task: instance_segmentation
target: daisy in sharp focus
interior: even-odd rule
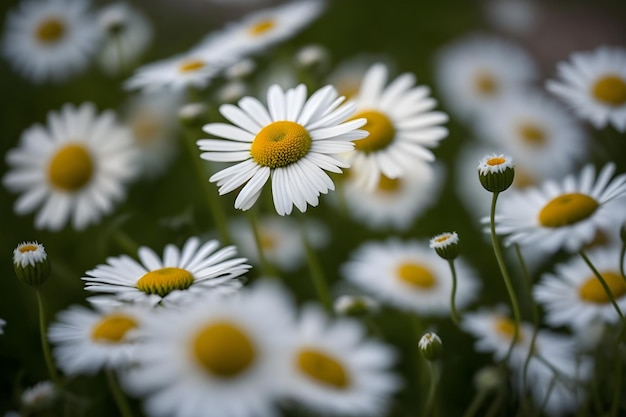
[[[241,283],[237,278],[244,274],[250,267],[244,258],[232,258],[236,253],[236,248],[232,246],[219,249],[219,243],[214,239],[201,244],[200,240],[194,237],[187,240],[181,249],[171,244],[165,247],[162,260],[151,248],[141,247],[138,251],[139,262],[126,255],[108,258],[107,263],[87,272],[82,279],[86,282],[85,290],[108,294],[119,300],[134,302],[168,305],[174,304],[179,305],[197,296],[210,293],[229,294],[241,288]]]
[[[600,281],[582,258],[577,257],[555,267],[555,274],[547,273],[543,275],[540,283],[535,286],[533,293],[536,300],[543,306],[546,313],[546,322],[553,326],[560,326],[567,325],[575,329],[581,329],[589,326],[598,321],[609,323],[617,323],[620,319]],[[611,291],[616,302],[622,311],[626,310],[626,285],[620,273],[619,264],[621,260],[619,245],[612,248],[599,248],[588,251],[587,254],[594,266],[600,273]]]
[[[302,310],[294,343],[287,357],[289,368],[289,375],[287,379],[287,397],[325,415],[360,415],[377,416],[384,415],[389,408],[391,396],[400,386],[400,380],[390,371],[396,359],[395,353],[391,348],[376,341],[366,339],[366,330],[359,322],[345,318],[332,320],[317,306],[307,306]]]
[[[22,193],[15,203],[14,211],[18,214],[26,214],[40,208],[35,218],[35,226],[39,229],[43,228],[58,231],[70,220],[74,229],[80,230],[100,220],[102,215],[113,211],[113,203],[122,200],[125,195],[125,185],[137,175],[136,163],[137,153],[129,130],[118,124],[111,110],[98,115],[93,104],[85,103],[78,107],[67,104],[58,112],[49,112],[47,126],[36,124],[25,131],[20,139],[19,147],[7,152],[7,161],[11,169],[3,178],[3,183],[10,191]]]
[[[13,67],[24,76],[34,82],[41,83],[49,80],[59,82],[67,79],[85,69],[98,46],[101,35],[101,31],[88,10],[89,3],[81,0],[22,0],[18,7],[8,13],[2,43],[2,51]]]
[[[153,320],[147,321],[142,334],[142,353],[128,373],[121,376],[127,392],[145,397],[143,405],[147,415],[153,417],[253,417],[279,415],[275,400],[283,393],[288,364],[286,360],[294,330],[294,313],[292,303],[287,293],[278,287],[264,283],[243,290],[232,297],[221,297],[190,304],[185,309],[165,311]]]
[[[620,47],[600,47],[590,52],[579,52],[572,54],[569,61],[559,63],[557,67],[558,81],[549,80],[545,85],[548,90],[558,96],[572,108],[580,118],[588,120],[598,129],[610,124],[620,132],[626,131],[626,48]]]
[[[366,123],[366,119],[347,120],[354,112],[354,104],[341,105],[343,100],[332,86],[326,86],[316,91],[307,101],[307,88],[303,84],[285,91],[277,85],[270,86],[267,95],[267,108],[258,100],[252,97],[244,97],[238,102],[238,106],[227,104],[220,106],[220,113],[234,125],[222,123],[211,123],[204,126],[203,131],[223,139],[204,139],[197,142],[202,153],[200,157],[208,161],[231,162],[237,163],[210,176],[210,181],[218,184],[220,196],[242,187],[235,201],[235,208],[245,210],[251,208],[257,200],[266,182],[271,180],[274,205],[279,215],[289,215],[294,205],[302,212],[306,211],[308,205],[317,206],[319,195],[334,189],[334,184],[324,170],[341,174],[341,168],[350,167],[339,155],[354,149],[353,140],[365,138],[368,132],[357,129]]]
[[[359,181],[365,189],[371,190],[375,188],[382,175],[393,180],[407,174],[408,170],[415,165],[434,161],[434,156],[428,148],[434,147],[448,135],[448,130],[440,125],[449,119],[445,113],[431,110],[438,104],[435,99],[428,97],[430,90],[427,86],[415,86],[415,76],[409,73],[402,74],[386,86],[388,71],[384,64],[376,63],[368,70],[362,81],[358,94],[354,99],[357,112],[354,118],[367,118],[367,124],[362,128],[370,133],[367,138],[355,142],[355,150],[347,155],[348,161],[357,168],[356,172],[360,175]]]
[[[576,252],[595,238],[599,228],[605,229],[621,225],[626,218],[626,199],[626,173],[611,178],[615,171],[615,165],[610,163],[605,165],[596,177],[595,168],[591,165],[584,166],[579,176],[569,175],[559,183],[552,181],[547,181],[539,187],[534,187],[521,191],[509,191],[506,199],[502,199],[496,211],[495,221],[497,233],[507,235],[506,244],[517,243],[521,246],[534,245],[548,252],[553,253],[562,248],[569,252]]]
[[[348,281],[362,288],[375,297],[403,309],[413,311],[419,314],[442,316],[450,313],[450,296],[452,289],[452,278],[448,264],[437,255],[426,243],[415,241],[402,242],[396,239],[390,239],[384,242],[366,242],[350,255],[350,259],[341,266],[341,273]],[[459,257],[455,261],[458,277],[458,286],[455,305],[460,309],[466,306],[477,297],[480,285],[475,275],[463,258]]]

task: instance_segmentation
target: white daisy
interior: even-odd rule
[[[496,212],[496,229],[498,233],[507,235],[506,244],[517,243],[523,246],[535,245],[547,252],[553,253],[562,248],[570,252],[575,252],[595,238],[599,228],[610,228],[622,224],[626,217],[624,209],[626,193],[626,173],[611,179],[616,167],[610,163],[604,166],[596,179],[593,165],[586,165],[578,177],[572,175],[567,177],[559,184],[553,181],[546,182],[539,188],[532,188],[521,191],[509,191],[506,199],[501,200]]]
[[[452,278],[449,265],[432,250],[427,243],[412,241],[402,242],[396,239],[390,239],[385,242],[367,242],[352,253],[350,260],[341,266],[342,275],[350,282],[361,287],[372,295],[400,308],[414,311],[418,313],[441,316],[450,313],[450,296],[452,289]],[[458,278],[456,305],[458,309],[465,307],[476,298],[480,285],[475,275],[463,258],[457,258],[455,262]]]
[[[85,289],[89,291],[111,294],[117,299],[134,302],[143,302],[148,301],[152,304],[160,303],[164,305],[181,304],[196,296],[213,292],[220,294],[228,294],[240,289],[241,283],[237,278],[246,272],[250,267],[244,258],[233,258],[237,251],[233,245],[217,250],[220,244],[214,239],[201,244],[199,239],[194,237],[187,240],[181,250],[170,243],[165,247],[162,261],[153,250],[147,247],[140,247],[138,251],[139,262],[126,255],[108,258],[107,263],[87,272],[82,279],[86,282]]]
[[[521,88],[526,88],[537,76],[537,68],[531,58],[523,49],[512,43],[502,39],[480,35],[475,35],[459,40],[445,47],[439,52],[435,64],[435,73],[438,87],[448,108],[463,119],[469,119],[480,110],[492,107],[498,100],[511,92]]]
[[[384,415],[388,408],[391,396],[400,386],[400,381],[391,371],[395,358],[394,350],[376,341],[366,339],[366,330],[357,321],[343,318],[332,321],[316,306],[307,306],[302,311],[295,342],[287,358],[290,368],[286,395],[323,414],[354,415]]]
[[[156,319],[147,322],[143,333],[142,354],[123,380],[125,387],[129,392],[145,396],[144,408],[148,416],[195,417],[244,417],[277,415],[276,397],[283,389],[289,343],[294,331],[294,312],[287,294],[273,286],[259,285],[228,298],[217,298],[192,304],[183,310],[166,311]]]
[[[107,35],[100,51],[99,60],[101,66],[108,74],[116,74],[133,66],[149,45],[152,38],[152,27],[143,14],[126,3],[113,3],[99,11],[98,22],[103,30]]]
[[[35,241],[28,241],[20,244],[13,250],[13,263],[18,266],[25,267],[28,265],[33,266],[47,259],[47,254],[43,245]]]
[[[530,170],[540,178],[559,177],[571,171],[575,164],[583,159],[587,154],[588,139],[586,133],[573,117],[558,104],[537,92],[524,92],[507,95],[500,101],[498,106],[486,112],[479,113],[477,128],[477,137],[485,140],[511,156],[516,164],[521,163],[526,170]]]
[[[329,233],[325,224],[313,219],[307,219],[302,226],[296,220],[288,217],[264,216],[259,221],[259,227],[260,239],[263,253],[267,260],[285,271],[294,271],[304,263],[306,253],[302,235],[304,227],[308,240],[314,249],[320,249],[328,243]],[[236,245],[249,260],[258,265],[260,261],[257,247],[250,224],[242,219],[237,219],[231,223],[229,230]]]
[[[560,81],[549,80],[546,84],[546,88],[569,104],[579,117],[590,121],[598,130],[611,123],[620,132],[626,131],[626,48],[620,47],[600,47],[590,52],[579,52],[572,54],[569,62],[562,62],[558,64],[557,71]]]
[[[589,326],[598,320],[608,323],[615,323],[620,319],[600,281],[582,258],[576,257],[567,262],[556,266],[554,274],[548,273],[544,274],[540,283],[535,287],[533,292],[537,301],[542,304],[546,312],[546,322],[553,326],[568,325],[577,329]],[[620,248],[618,246],[609,249],[598,248],[588,252],[588,256],[595,267],[600,273],[609,287],[617,303],[622,311],[626,311],[626,285],[619,270],[620,254]]]
[[[104,368],[119,370],[131,364],[134,359],[137,347],[136,342],[136,332],[144,323],[147,311],[145,306],[129,306],[96,311],[80,306],[75,305],[57,315],[56,321],[51,324],[48,330],[48,337],[55,346],[53,352],[57,366],[68,375],[93,374]]]
[[[351,175],[358,168],[354,167],[349,170],[342,183],[343,196],[350,215],[371,229],[382,229],[390,227],[399,230],[407,230],[413,223],[417,217],[429,208],[437,201],[444,182],[444,167],[439,164],[428,165],[424,164],[418,164],[408,169],[405,176],[393,179],[381,175],[377,185],[373,190],[367,190],[362,187],[357,180],[359,174]]]
[[[59,392],[54,383],[50,381],[42,381],[24,390],[20,398],[22,406],[31,411],[39,410],[43,410],[51,406],[58,397],[59,396]]]
[[[402,74],[385,87],[388,70],[384,64],[379,63],[372,66],[365,75],[355,100],[357,112],[355,118],[363,117],[367,119],[367,124],[362,128],[370,133],[368,137],[355,143],[355,150],[348,155],[348,161],[358,169],[354,172],[359,174],[359,181],[365,189],[374,190],[382,174],[392,180],[406,175],[409,168],[416,165],[434,161],[434,156],[428,148],[434,147],[448,135],[448,130],[440,125],[449,119],[445,113],[431,110],[438,104],[435,99],[428,97],[430,90],[427,86],[415,86],[415,76],[409,73]]]
[[[4,185],[12,191],[24,193],[15,203],[15,211],[19,214],[29,213],[42,206],[35,219],[35,227],[59,230],[71,219],[73,229],[80,230],[100,220],[101,216],[112,211],[114,202],[122,200],[125,194],[125,184],[135,177],[137,152],[134,147],[130,131],[117,123],[113,111],[106,111],[98,116],[94,104],[86,103],[77,108],[67,103],[59,112],[50,112],[48,116],[48,127],[37,124],[23,132],[18,148],[10,150],[7,154],[7,162],[13,168],[3,178]]]
[[[319,195],[334,189],[334,184],[324,170],[339,173],[349,165],[337,155],[354,149],[352,141],[366,136],[367,132],[357,129],[365,124],[366,119],[358,119],[345,122],[354,112],[354,104],[340,105],[345,98],[339,97],[333,86],[327,86],[315,92],[307,101],[307,88],[302,84],[295,88],[284,91],[277,85],[270,87],[267,94],[268,109],[257,99],[250,97],[242,97],[237,106],[226,104],[220,107],[221,114],[234,124],[212,123],[203,126],[205,132],[225,139],[207,139],[196,142],[202,151],[201,157],[206,160],[237,163],[211,176],[209,180],[218,184],[220,196],[243,186],[235,201],[235,208],[246,210],[252,207],[260,195],[264,185],[271,177],[273,201],[279,215],[291,214],[293,204],[302,212],[306,211],[307,205],[317,206]]]
[[[18,72],[34,82],[61,81],[84,70],[89,63],[91,57],[97,48],[101,34],[100,29],[88,11],[89,2],[80,0],[47,0],[43,1],[23,0],[16,9],[10,12],[6,21],[2,47],[4,54]]]

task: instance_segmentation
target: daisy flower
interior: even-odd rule
[[[66,374],[70,376],[85,374],[93,374],[104,368],[119,370],[131,364],[135,356],[136,348],[136,332],[143,325],[148,311],[145,306],[129,306],[96,311],[80,306],[73,306],[58,314],[55,322],[50,325],[48,332],[49,339],[55,345],[53,352],[57,366]]]
[[[294,312],[288,295],[277,287],[265,284],[243,290],[233,297],[212,299],[208,302],[193,303],[183,310],[170,310],[147,322],[142,333],[142,356],[137,358],[136,365],[122,376],[123,385],[131,393],[145,397],[144,408],[148,416],[194,417],[244,417],[277,415],[276,399],[283,389],[286,374],[288,347],[294,331]]]
[[[562,248],[570,252],[575,252],[595,238],[599,227],[604,229],[620,225],[624,220],[624,197],[626,197],[626,173],[611,179],[616,167],[610,163],[604,166],[596,178],[595,169],[592,165],[585,166],[578,177],[571,175],[565,178],[560,184],[554,181],[548,181],[539,188],[534,187],[523,191],[512,191],[499,205],[496,212],[496,229],[498,233],[507,235],[506,244],[518,243],[523,246],[535,245],[547,252],[553,253]]]
[[[32,411],[45,409],[52,406],[59,395],[59,392],[54,383],[50,381],[42,381],[24,390],[20,398],[22,406],[27,409]]]
[[[400,386],[400,380],[390,372],[395,360],[395,354],[389,347],[375,341],[366,339],[366,330],[356,321],[344,318],[332,321],[316,306],[307,306],[302,311],[294,344],[288,355],[289,371],[287,390],[287,396],[322,414],[383,416],[388,408],[391,396]]]
[[[546,312],[546,321],[552,326],[561,326],[566,325],[578,329],[586,327],[597,321],[612,323],[618,322],[620,319],[600,281],[582,258],[576,257],[568,262],[556,266],[554,274],[548,273],[544,274],[540,283],[535,287],[533,292],[537,301],[542,304]],[[620,309],[626,310],[626,286],[619,270],[620,254],[620,248],[618,246],[609,249],[601,248],[593,249],[586,254],[604,279],[611,291]]]
[[[334,184],[324,170],[341,174],[341,168],[350,167],[338,154],[350,151],[354,146],[352,141],[367,136],[367,132],[357,129],[365,124],[365,119],[346,121],[354,111],[354,104],[339,105],[344,101],[332,86],[327,86],[315,92],[307,101],[307,88],[302,84],[295,88],[284,91],[277,84],[270,87],[267,94],[268,109],[256,98],[244,97],[238,102],[238,106],[227,104],[220,106],[221,114],[236,126],[220,123],[210,123],[203,127],[204,132],[224,139],[206,139],[197,141],[204,160],[237,163],[211,176],[209,180],[218,184],[220,196],[243,186],[235,201],[235,208],[246,210],[252,207],[260,195],[264,184],[271,178],[274,205],[279,215],[290,215],[294,204],[301,212],[306,211],[307,205],[317,206],[319,195],[334,189]]]
[[[86,103],[78,107],[67,104],[58,112],[50,112],[48,116],[48,126],[34,125],[23,133],[18,147],[7,152],[7,162],[13,168],[3,178],[4,185],[11,191],[23,193],[16,202],[14,208],[17,214],[27,214],[41,207],[35,218],[35,225],[37,229],[45,228],[56,231],[61,229],[69,220],[75,230],[82,230],[113,210],[113,203],[122,200],[125,194],[125,185],[136,176],[136,163],[137,152],[133,145],[132,136],[128,129],[118,124],[112,111],[107,111],[98,116],[94,104]]]
[[[390,239],[385,242],[367,242],[353,252],[349,260],[341,266],[341,273],[348,281],[364,289],[372,295],[400,308],[423,314],[442,316],[450,313],[450,294],[452,290],[452,279],[448,264],[437,255],[426,243],[415,241],[402,242],[396,239]],[[458,289],[456,299],[456,308],[463,308],[476,298],[480,286],[475,275],[463,258],[457,258],[455,264],[458,276]]]
[[[98,46],[101,33],[99,26],[94,21],[88,9],[89,2],[78,0],[50,0],[44,1],[22,0],[18,7],[8,14],[2,45],[3,53],[13,67],[25,77],[34,82],[41,83],[49,80],[58,82],[78,73],[85,69]]]
[[[181,304],[198,295],[214,292],[221,294],[229,294],[240,288],[241,283],[237,278],[246,272],[250,267],[244,258],[232,258],[236,253],[236,247],[230,246],[217,250],[220,244],[214,239],[201,244],[200,239],[194,237],[187,240],[181,250],[171,243],[165,247],[162,260],[151,248],[141,246],[138,251],[139,262],[126,255],[108,258],[107,263],[87,272],[82,279],[86,282],[85,289],[89,291],[111,294],[117,299],[134,302],[148,302],[152,304]]]
[[[352,175],[356,167],[350,169],[344,179],[342,185],[343,194],[349,215],[356,219],[369,228],[376,229],[392,228],[396,230],[407,230],[419,215],[423,213],[437,201],[444,181],[444,167],[436,164],[432,165],[420,164],[409,168],[404,176],[393,179],[381,175],[376,187],[372,190],[364,189],[357,180],[359,174]]]
[[[439,52],[435,64],[435,72],[437,83],[445,104],[462,119],[470,119],[478,111],[490,108],[501,98],[513,91],[522,88],[527,88],[530,83],[536,79],[538,71],[535,64],[529,55],[523,49],[508,41],[502,39],[480,35],[475,35],[459,40],[445,47]]]
[[[584,130],[570,114],[558,104],[538,92],[520,92],[505,96],[494,109],[479,114],[477,126],[477,136],[510,155],[515,161],[534,173],[540,178],[559,177],[570,172],[574,165],[586,156],[588,138]]]
[[[115,3],[107,6],[98,12],[98,22],[102,29],[107,34],[99,55],[99,63],[108,74],[116,74],[134,65],[141,54],[146,50],[152,38],[152,27],[143,14],[126,3]]]
[[[550,80],[545,84],[548,90],[558,96],[570,106],[580,118],[588,120],[598,129],[610,124],[620,132],[626,131],[626,49],[622,47],[600,47],[590,52],[578,52],[571,55],[570,61],[558,63],[557,70],[559,81]]]
[[[377,63],[368,70],[364,77],[355,100],[357,113],[354,118],[367,118],[367,124],[362,128],[369,133],[368,137],[355,143],[355,150],[347,156],[350,163],[354,165],[360,175],[359,181],[367,190],[374,190],[382,174],[392,180],[406,175],[409,168],[416,165],[434,161],[434,156],[428,148],[437,146],[438,142],[448,135],[448,130],[440,125],[449,119],[445,113],[431,110],[436,106],[436,100],[427,96],[430,92],[429,88],[424,86],[415,87],[415,76],[409,73],[402,74],[385,87],[389,70],[384,64]]]

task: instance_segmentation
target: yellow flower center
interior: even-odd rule
[[[368,131],[369,135],[362,139],[354,141],[356,150],[368,153],[384,149],[392,142],[395,136],[395,127],[387,116],[380,112],[371,110],[373,111],[362,111],[351,119],[367,118],[367,122],[361,129]]]
[[[584,282],[579,288],[579,295],[582,300],[596,304],[606,304],[610,302],[610,298],[598,278],[594,274]],[[626,284],[621,276],[618,272],[608,271],[602,271],[601,274],[615,299],[621,298],[626,292]]]
[[[86,185],[91,179],[94,171],[94,162],[89,152],[84,146],[77,144],[68,144],[58,150],[52,158],[48,168],[49,180],[52,185],[60,190],[73,192],[80,189]]]
[[[43,43],[48,44],[56,43],[63,38],[66,29],[63,21],[55,17],[51,17],[44,20],[37,26],[35,35],[38,40]]]
[[[297,367],[307,376],[317,382],[337,389],[346,389],[350,385],[350,381],[348,373],[344,366],[336,359],[331,356],[316,349],[301,349],[296,358]]]
[[[245,371],[254,364],[255,356],[255,348],[253,343],[249,336],[236,325],[226,321],[219,321],[210,324],[200,330],[196,335],[193,342],[193,353],[195,357],[206,371],[211,375],[222,378],[231,378],[236,376]]]
[[[37,246],[29,244],[21,246],[18,248],[19,252],[24,253],[34,251],[35,251],[39,248]]]
[[[510,319],[505,317],[501,317],[495,320],[494,327],[495,331],[504,336],[513,339],[517,325]],[[517,342],[521,342],[523,338],[521,328],[518,332]]]
[[[546,204],[539,213],[538,219],[540,224],[545,227],[554,228],[571,225],[586,219],[592,215],[599,206],[596,200],[589,196],[579,193],[567,193],[559,196],[553,199]]]
[[[155,138],[159,131],[159,122],[151,116],[145,115],[147,116],[140,117],[134,120],[131,127],[132,127],[133,133],[137,143],[141,145],[145,144],[149,144]]]
[[[277,247],[277,241],[276,237],[272,234],[267,232],[262,232],[260,235],[260,242],[262,249],[267,250],[271,250]]]
[[[274,21],[270,19],[264,19],[266,20],[262,20],[254,25],[255,26],[250,27],[249,31],[250,35],[255,36],[260,36],[273,29],[276,25],[275,21]]]
[[[527,122],[519,125],[518,128],[518,133],[521,139],[528,144],[531,145],[537,146],[545,144],[547,137],[546,133],[541,127],[537,125],[532,123]]]
[[[133,318],[123,314],[110,314],[112,315],[105,316],[93,327],[91,336],[94,341],[108,343],[119,343],[123,342],[127,332],[138,327],[137,321]]]
[[[403,282],[420,289],[430,289],[436,285],[436,279],[433,275],[430,270],[418,264],[407,262],[399,265],[396,271],[398,279],[399,279]]]
[[[593,87],[592,95],[598,100],[610,106],[620,106],[626,104],[626,82],[621,76],[610,74],[599,79]]]
[[[506,163],[506,159],[501,157],[492,157],[486,161],[486,164],[490,166],[495,166],[500,165]]]
[[[175,290],[184,290],[191,286],[194,280],[194,278],[192,274],[186,270],[179,268],[171,267],[168,267],[148,272],[140,278],[136,285],[138,289],[148,294],[157,294],[162,297],[164,297],[171,292]]]
[[[206,62],[196,59],[191,59],[189,60],[183,61],[179,66],[179,71],[182,72],[191,72],[196,71],[205,67],[206,66]]]
[[[385,192],[394,192],[398,190],[401,185],[401,179],[397,178],[395,179],[389,178],[385,175],[381,175],[377,186],[378,190]]]
[[[474,80],[474,87],[476,91],[481,95],[486,96],[491,96],[496,94],[499,89],[499,85],[497,79],[493,75],[486,71],[480,71],[475,75]]]
[[[297,123],[289,121],[277,121],[266,126],[259,131],[253,141],[250,152],[254,161],[260,165],[272,168],[277,168],[286,166],[296,162],[305,156],[311,148],[312,140],[308,132],[304,127]]]
[[[450,239],[451,237],[451,235],[445,235],[440,237],[439,237],[435,239],[435,242],[440,243],[444,242]]]

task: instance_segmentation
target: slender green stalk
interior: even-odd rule
[[[498,192],[494,192],[492,196],[490,219],[491,240],[495,255],[508,292],[512,307],[515,324],[514,332],[510,347],[504,360],[506,363],[519,337],[519,332],[521,324],[521,320],[519,306],[516,298],[514,289],[507,269],[504,261],[499,242],[495,229],[495,211],[497,199],[499,194]]]
[[[139,249],[139,245],[126,233],[117,227],[112,234],[112,237],[119,247],[127,253],[132,255],[136,255]]]
[[[58,386],[60,386],[60,382],[58,374],[52,358],[49,344],[47,339],[46,330],[45,312],[44,311],[43,298],[39,288],[35,288],[35,291],[37,299],[39,316],[39,322],[40,334],[42,349],[48,372],[52,381]]]
[[[557,376],[555,375],[551,380],[547,391],[542,402],[542,403],[539,408],[540,413],[543,412],[543,411],[547,404],[551,394],[556,385]]]
[[[465,413],[464,412],[463,417],[474,417],[480,408],[482,406],[490,391],[486,389],[481,389],[473,399]]]
[[[452,277],[452,288],[450,300],[451,310],[451,316],[454,323],[458,326],[460,325],[460,317],[456,309],[455,301],[457,286],[457,276],[456,269],[454,265],[454,259],[448,259],[448,263],[451,271]]]
[[[307,235],[306,228],[302,218],[300,222],[301,234],[301,238],[305,249],[307,261],[312,280],[318,297],[320,301],[324,306],[328,312],[332,312],[332,301],[326,278],[317,257],[314,249],[311,244]]]
[[[277,272],[272,263],[268,261],[263,248],[260,227],[259,229],[257,214],[255,209],[247,210],[247,215],[253,234],[259,257],[262,272],[265,277],[270,278],[278,277]]]
[[[121,390],[116,380],[115,374],[112,369],[107,369],[106,372],[107,382],[112,395],[113,395],[114,399],[122,417],[133,417],[133,414],[129,404],[124,394]]]
[[[593,272],[600,282],[611,302],[613,306],[622,320],[624,322],[624,316],[619,306],[616,301],[612,292],[610,288],[602,276],[590,260],[585,253],[582,248],[579,253],[589,267]]]
[[[428,394],[425,407],[424,416],[428,417],[429,416],[433,415],[433,408],[438,380],[439,379],[437,366],[435,362],[428,360],[428,365],[430,377],[430,382]]]
[[[624,267],[626,252],[626,243],[625,241],[622,245],[620,253],[619,263],[620,267],[620,272],[622,276],[622,277],[626,282],[626,275]]]

